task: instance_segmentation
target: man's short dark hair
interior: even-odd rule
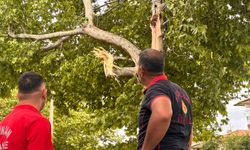
[[[153,49],[147,49],[143,51],[142,51],[139,56],[139,65],[141,65],[144,70],[151,75],[155,75],[162,74],[164,70],[165,59],[164,54],[163,52]]]
[[[26,72],[21,75],[18,81],[18,89],[20,93],[31,93],[39,89],[44,81],[43,77],[37,73],[30,71],[31,72]]]

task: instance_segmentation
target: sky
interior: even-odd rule
[[[231,129],[232,131],[239,130],[247,130],[247,120],[245,115],[246,109],[245,107],[239,106],[235,106],[233,105],[240,101],[241,100],[231,100],[227,106],[227,109],[229,121],[229,124],[227,125],[222,126],[222,134],[228,133],[226,132]],[[218,118],[219,121],[220,117],[220,115]]]
[[[247,122],[245,114],[246,108],[244,107],[239,106],[235,106],[233,105],[240,101],[241,100],[232,100],[232,101],[228,102],[230,103],[226,106],[227,108],[228,116],[229,120],[230,120],[228,125],[226,125],[222,126],[222,130],[221,134],[225,134],[229,130],[235,131],[236,130],[247,130]],[[98,3],[102,5],[107,0],[98,0]],[[219,115],[217,119],[219,120],[221,119],[221,115],[220,117]],[[240,99],[242,100],[244,99]]]

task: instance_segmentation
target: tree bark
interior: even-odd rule
[[[136,46],[126,39],[117,35],[114,34],[100,29],[94,26],[90,27],[87,27],[83,29],[84,33],[96,39],[110,43],[120,47],[128,52],[135,64],[136,63],[138,62],[138,57],[141,50],[136,47]]]
[[[92,5],[91,0],[83,0],[83,2],[85,10],[85,16],[88,20],[88,25],[90,26],[94,25],[93,22],[93,9]]]
[[[61,31],[52,33],[44,34],[24,34],[26,33],[18,34],[14,34],[10,26],[8,29],[8,35],[13,38],[22,39],[26,39],[39,40],[43,40],[55,38],[62,37],[71,36],[79,34],[82,34],[83,32],[81,28],[77,28],[73,30],[65,31]]]
[[[126,67],[122,68],[116,68],[114,69],[114,73],[118,76],[134,76],[136,71],[136,67]]]
[[[165,5],[162,0],[152,0],[152,14],[151,21],[152,39],[152,43],[151,47],[154,49],[158,50],[163,51],[163,33],[161,28],[163,21],[161,15],[162,10]]]

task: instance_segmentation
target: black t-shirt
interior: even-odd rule
[[[139,126],[138,145],[137,149],[139,150],[142,148],[147,129],[148,124],[151,114],[151,109],[150,107],[152,100],[158,96],[164,95],[169,97],[171,101],[172,109],[172,113],[173,111],[171,122],[169,127],[164,137],[160,143],[159,143],[155,149],[160,150],[187,150],[191,132],[192,128],[192,103],[189,97],[185,91],[181,87],[174,83],[168,80],[163,80],[162,77],[155,78],[154,83],[151,83],[151,86],[147,88],[144,92],[144,97],[139,114]]]

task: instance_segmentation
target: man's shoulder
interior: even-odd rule
[[[32,110],[26,109],[14,109],[8,116],[9,120],[10,119],[16,120],[14,121],[17,122],[21,121],[25,123],[23,124],[33,124],[35,122],[40,120],[46,122],[44,121],[49,121],[41,114],[39,113],[41,112],[36,112]]]
[[[32,124],[32,125],[37,124],[35,125],[40,125],[46,127],[50,127],[50,123],[48,119],[42,116],[43,117],[40,117],[34,120]]]
[[[36,112],[32,110],[26,109],[21,109],[17,110],[14,110],[13,113],[14,115],[21,116],[32,119],[36,119],[45,118],[38,112]]]
[[[49,125],[50,124],[48,119],[41,114],[30,114],[30,116],[26,116],[30,118],[27,118],[31,125],[32,124],[38,124],[36,123],[40,124],[44,124]]]
[[[175,90],[184,90],[185,91],[180,85],[176,83],[169,80],[162,80],[158,82],[154,85],[157,87],[164,87],[168,89]]]

